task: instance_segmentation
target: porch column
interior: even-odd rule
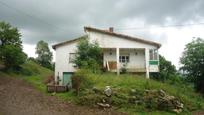
[[[146,78],[150,79],[149,78],[149,49],[147,48],[145,48],[145,58],[146,72]]]
[[[121,74],[120,73],[120,69],[119,60],[119,48],[116,48],[116,56],[117,68],[117,75]]]

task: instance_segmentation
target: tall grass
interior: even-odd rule
[[[194,91],[193,87],[190,85],[182,84],[178,85],[173,85],[166,83],[164,83],[149,79],[147,79],[143,76],[141,76],[126,74],[117,76],[116,74],[112,73],[94,74],[90,73],[86,73],[87,79],[92,82],[93,86],[98,88],[101,89],[105,88],[105,86],[110,86],[113,88],[121,89],[120,90],[121,92],[125,94],[127,94],[132,89],[138,90],[139,91],[149,89],[163,90],[169,95],[170,95],[174,96],[180,100],[189,111],[197,110],[198,109],[202,109],[204,106],[204,100],[202,96]]]

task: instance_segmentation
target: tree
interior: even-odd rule
[[[180,60],[181,64],[183,64],[183,66],[181,68],[186,74],[189,80],[193,82],[196,90],[202,93],[204,93],[204,40],[200,38],[195,38],[197,39],[193,39],[192,42],[188,43],[185,48],[182,56]]]
[[[88,43],[90,42],[84,37],[84,39],[83,37],[77,46],[78,50],[77,51],[76,56],[73,62],[75,63],[77,67],[82,68],[89,69],[93,72],[95,73],[100,70],[100,68],[102,64],[102,49],[100,48],[98,43],[96,42],[92,43]]]
[[[160,80],[158,81],[163,81],[163,82],[167,80],[171,80],[176,78],[174,77],[179,77],[176,75],[177,73],[175,66],[169,61],[165,59],[166,58],[160,55],[159,56],[159,62],[160,62],[159,66],[160,72],[158,73],[151,73],[151,76],[155,79]]]
[[[0,46],[11,45],[13,45],[17,47],[22,47],[22,42],[20,36],[21,38],[21,35],[18,30],[17,28],[13,27],[8,23],[2,22],[0,22],[0,42],[1,42]]]
[[[18,66],[22,64],[26,61],[27,56],[26,55],[22,50],[22,42],[20,37],[21,37],[20,33],[19,33],[17,28],[13,27],[8,23],[2,22],[0,22],[0,60],[5,64],[6,68],[7,69],[20,67]]]
[[[27,57],[27,56],[23,51],[22,53],[22,49],[19,47],[12,45],[7,45],[3,46],[3,47],[1,51],[1,55],[3,55],[3,56],[2,60],[7,68],[8,69],[10,68],[17,69],[19,66],[20,65],[24,63]]]
[[[37,60],[41,66],[42,65],[44,67],[51,69],[52,69],[52,56],[53,56],[51,51],[50,50],[48,46],[48,42],[47,44],[46,42],[42,40],[38,42],[36,48],[36,54],[38,55]]]

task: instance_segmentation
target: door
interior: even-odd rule
[[[63,72],[63,85],[66,85],[71,86],[72,85],[71,80],[71,76],[74,74],[70,72]]]

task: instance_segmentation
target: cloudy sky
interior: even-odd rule
[[[4,21],[8,22],[19,29],[22,35],[24,50],[29,56],[35,56],[35,45],[39,40],[43,40],[47,42],[51,45],[55,43],[75,38],[84,34],[83,27],[86,26],[90,26],[103,29],[107,29],[109,27],[114,27],[116,33],[118,32],[131,35],[158,42],[162,44],[160,51],[161,56],[162,54],[165,58],[171,61],[178,67],[180,66],[179,59],[185,46],[185,44],[191,41],[193,37],[199,37],[204,38],[204,0],[0,0],[0,21]]]

